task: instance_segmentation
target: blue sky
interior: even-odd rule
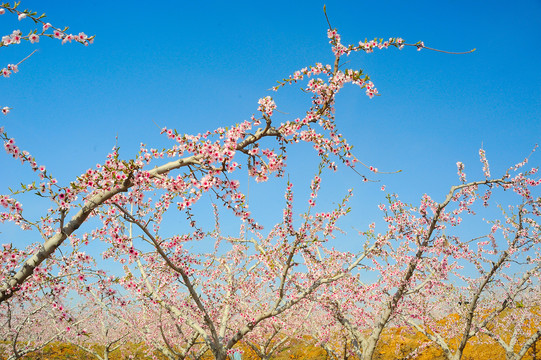
[[[422,40],[428,46],[451,51],[477,49],[472,55],[449,55],[411,48],[386,50],[349,56],[349,66],[369,74],[382,96],[370,100],[357,87],[348,87],[337,97],[337,125],[352,144],[357,158],[384,171],[404,170],[399,174],[378,176],[379,183],[364,184],[351,170],[342,168],[338,174],[325,176],[323,203],[330,204],[348,188],[354,187],[352,226],[362,230],[379,216],[375,206],[384,198],[378,187],[385,183],[389,191],[398,193],[408,202],[417,202],[423,192],[441,200],[451,184],[457,184],[456,161],[464,162],[471,181],[482,177],[478,149],[484,147],[495,176],[525,157],[541,139],[541,49],[541,1],[516,2],[426,1],[401,2],[324,1],[222,2],[159,2],[119,1],[98,5],[69,1],[22,1],[21,7],[47,13],[48,21],[58,27],[70,26],[72,33],[84,32],[96,36],[95,43],[87,47],[42,38],[39,43],[2,48],[2,66],[19,61],[34,49],[40,50],[20,67],[20,72],[0,81],[1,106],[11,106],[12,112],[0,122],[21,148],[32,152],[63,185],[101,161],[118,140],[123,158],[134,157],[140,142],[159,148],[167,144],[156,124],[187,133],[202,132],[246,120],[256,111],[258,98],[273,95],[280,110],[294,118],[301,115],[310,100],[295,87],[275,94],[268,90],[277,81],[299,69],[317,62],[331,63],[333,59],[326,35],[327,25],[322,8],[326,2],[328,17],[346,44],[373,38],[403,37],[409,44]],[[282,197],[283,181],[255,186],[252,181],[251,194],[255,214],[271,223],[280,219],[282,203],[273,200]],[[289,175],[299,189],[306,189],[318,163],[308,148],[290,149]],[[6,193],[7,187],[34,179],[4,154],[1,159],[0,193]],[[18,28],[24,33],[33,28],[30,20],[19,21],[8,14],[0,16],[2,36]],[[540,164],[539,154],[532,156],[532,165]]]

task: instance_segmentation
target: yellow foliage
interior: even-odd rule
[[[391,328],[384,332],[378,344],[373,360],[393,360],[405,358],[417,351],[410,359],[423,360],[434,360],[445,359],[442,350],[428,339],[424,334],[403,328]],[[294,341],[272,357],[273,360],[292,360],[296,359],[317,360],[327,360],[327,354],[323,348],[313,345],[317,342],[308,336],[303,339]],[[466,346],[462,360],[490,360],[505,359],[504,349],[487,335],[481,338],[473,337]],[[84,351],[70,344],[56,342],[50,344],[41,350],[22,358],[28,360],[46,359],[50,360],[77,359],[86,359],[91,357]],[[136,359],[146,359],[145,348],[139,344],[126,344],[124,347],[110,354],[109,359],[114,360],[127,360],[130,353]],[[523,360],[536,359],[541,359],[541,340],[527,352]],[[260,360],[247,344],[240,343],[237,347],[243,351],[243,360]],[[522,325],[522,329],[527,333],[534,333],[540,325],[530,320]],[[458,314],[453,314],[441,321],[442,325],[458,322]],[[457,346],[459,339],[446,339],[452,349]],[[504,337],[508,337],[514,328],[510,327],[505,329]],[[209,350],[205,355],[203,360],[214,359]],[[522,344],[524,339],[519,339],[516,350]],[[349,356],[347,360],[356,360],[356,357]],[[160,359],[164,358],[159,354],[155,354],[156,358]],[[343,344],[337,344],[337,348],[343,348]],[[534,308],[533,312],[537,313],[540,309]]]

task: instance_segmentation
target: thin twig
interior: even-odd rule
[[[332,30],[332,26],[331,25],[328,17],[326,11],[326,6],[324,3],[323,9],[326,19],[327,22],[329,26],[329,29]]]
[[[449,54],[454,54],[459,55],[472,53],[472,52],[476,51],[476,48],[473,49],[468,51],[462,52],[454,52],[436,49],[435,48],[427,47],[423,45],[421,48],[433,51],[438,52]],[[414,44],[404,44],[405,46],[409,46],[420,47],[420,45]]]
[[[38,49],[35,49],[34,51],[20,61],[14,66],[16,66],[20,65],[22,63],[32,56],[32,55],[38,51]]]

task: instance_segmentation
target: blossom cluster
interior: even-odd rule
[[[490,171],[488,161],[486,157],[485,151],[482,149],[479,150],[480,161],[482,162],[483,166],[483,172],[485,176],[486,179],[490,178]]]
[[[22,38],[22,34],[20,30],[15,30],[11,33],[13,34],[3,36],[0,44],[3,46],[7,46],[11,44],[20,44]]]
[[[9,138],[4,131],[4,127],[0,127],[0,137],[3,141],[5,151],[9,154],[15,159],[20,160],[22,164],[28,163],[33,171],[35,172],[39,170],[39,177],[43,180],[46,176],[45,170],[45,166],[37,164],[35,157],[31,156],[29,152],[24,150],[21,151],[19,147],[15,143],[14,138]]]
[[[63,30],[53,26],[49,23],[42,20],[45,16],[43,15],[36,17],[37,13],[26,10],[22,11],[18,10],[18,3],[11,7],[8,3],[0,4],[0,15],[4,15],[6,10],[16,15],[17,15],[19,21],[28,18],[32,19],[36,24],[41,24],[42,28],[39,33],[37,29],[32,31],[27,35],[23,36],[21,30],[15,30],[12,34],[3,36],[0,43],[0,47],[16,44],[20,44],[21,40],[26,40],[32,43],[40,42],[39,41],[40,36],[44,36],[59,39],[64,43],[74,41],[78,42],[86,46],[94,42],[94,36],[89,36],[82,32],[76,35],[66,33],[67,28]],[[46,33],[49,29],[53,33]]]
[[[13,222],[17,224],[21,224],[22,214],[23,209],[21,203],[10,197],[6,195],[0,195],[0,206],[7,209],[9,212],[0,212],[0,223],[7,221]]]
[[[464,171],[464,165],[462,162],[458,162],[456,163],[457,169],[457,171],[461,182],[465,183],[466,181],[466,175]]]
[[[336,29],[329,29],[327,32],[327,36],[330,40],[329,42],[332,46],[333,53],[338,57],[342,55],[348,55],[353,52],[359,51],[363,51],[370,54],[375,49],[386,49],[390,46],[396,47],[401,50],[406,45],[405,40],[399,37],[395,38],[390,38],[387,40],[377,39],[361,41],[356,45],[352,45],[346,46],[341,43],[341,38]],[[424,43],[420,42],[414,45],[419,50],[424,47]]]
[[[259,106],[257,110],[269,116],[273,116],[273,112],[276,108],[276,105],[272,98],[269,96],[262,98],[258,101]]]
[[[43,25],[41,31],[35,30],[29,32],[26,36],[19,30],[14,30],[11,34],[2,36],[0,43],[0,47],[5,47],[12,45],[20,44],[22,40],[28,41],[33,44],[39,42],[41,36],[52,38],[60,39],[64,45],[67,42],[76,41],[86,46],[94,42],[94,36],[89,36],[82,32],[77,35],[66,33],[67,29],[61,29],[54,27],[49,23],[42,20],[46,15],[39,16],[34,12],[27,10],[22,11],[18,10],[19,3],[16,2],[12,7],[9,3],[0,4],[0,15],[6,14],[6,10],[13,14],[17,15],[19,21],[29,17],[34,23]],[[0,75],[7,78],[13,73],[18,73],[18,65],[27,59],[26,58],[15,64],[10,64],[1,69]],[[7,115],[11,109],[7,105],[1,108],[3,115]]]
[[[8,77],[12,74],[10,73],[17,73],[18,71],[18,65],[8,64],[7,67],[3,68],[1,71],[2,76],[7,77]],[[3,113],[6,114],[7,114],[7,112]]]
[[[22,260],[28,255],[25,251],[22,251],[15,248],[10,244],[2,244],[3,249],[0,253],[1,259],[1,263],[4,264],[3,269],[4,271],[12,269]],[[0,202],[4,199],[0,199]]]

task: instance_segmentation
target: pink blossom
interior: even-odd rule
[[[338,35],[336,30],[334,28],[333,30],[329,29],[328,31],[327,29],[327,35],[329,39],[333,39],[334,38]]]
[[[29,37],[29,41],[32,43],[39,42],[39,36],[36,34],[31,34]]]
[[[14,30],[10,36],[11,42],[12,43],[16,44],[20,44],[21,38],[22,38],[22,34],[20,30]]]
[[[26,14],[25,13],[21,13],[18,15],[18,19],[19,21],[25,18],[26,18]]]
[[[65,44],[67,42],[71,42],[73,39],[74,38],[73,35],[69,34],[68,35],[67,34],[63,40],[62,39],[62,44]]]
[[[2,112],[5,116],[6,115],[9,113],[10,109],[10,108],[6,106],[2,108]]]
[[[88,37],[84,32],[80,32],[77,37],[76,35],[75,38],[75,39],[80,42],[84,42]]]

